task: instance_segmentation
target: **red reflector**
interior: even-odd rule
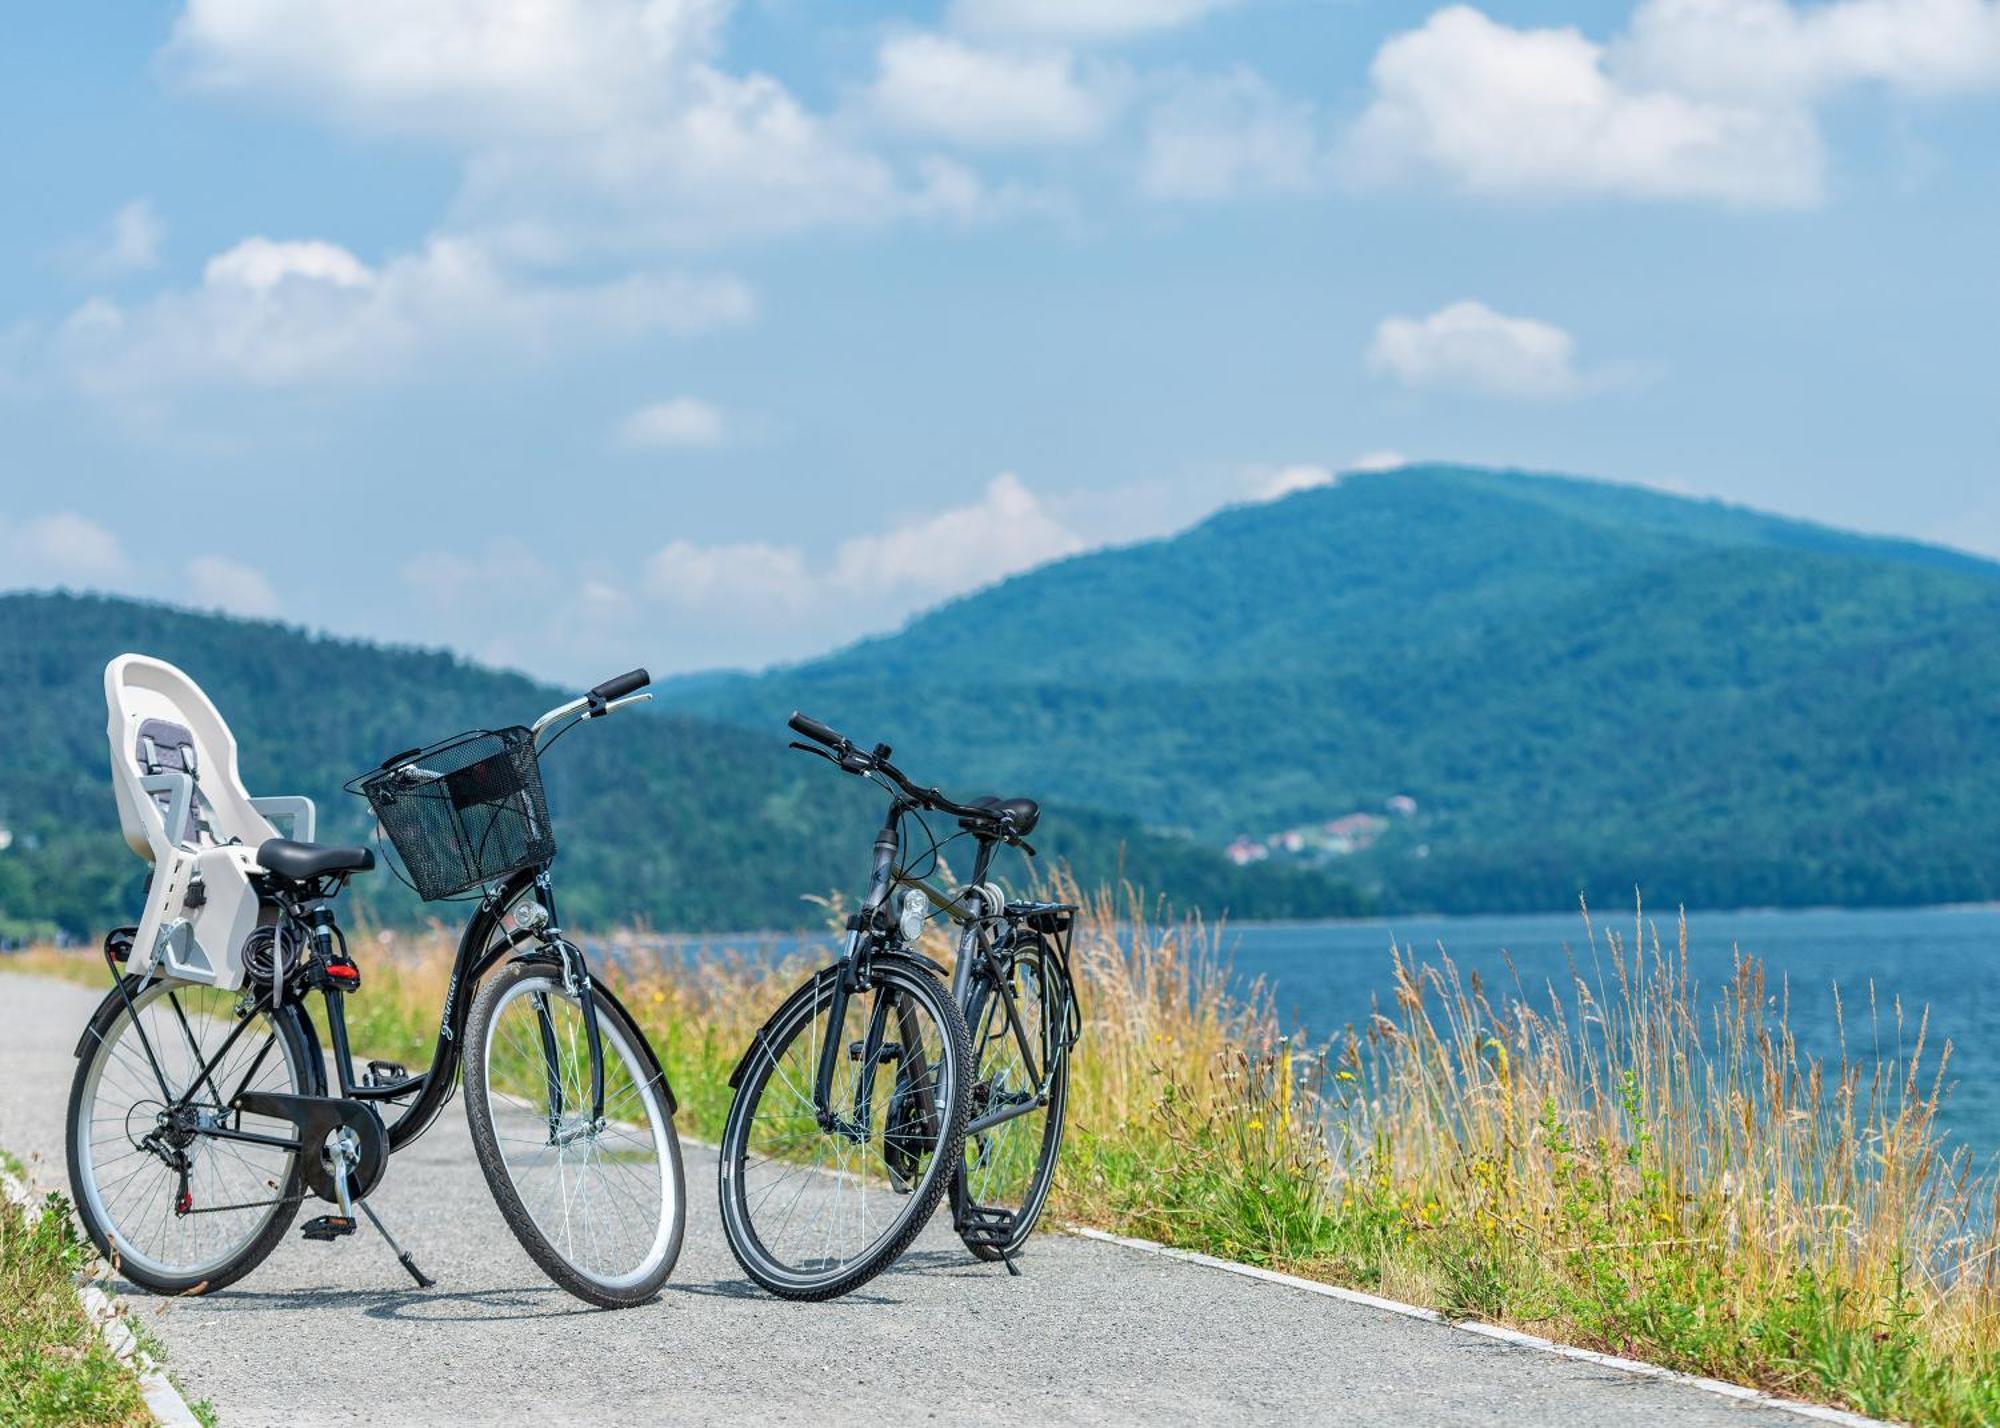
[[[327,974],[345,980],[358,979],[358,968],[351,965],[333,964],[327,967]]]

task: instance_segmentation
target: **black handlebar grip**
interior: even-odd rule
[[[832,748],[839,748],[848,743],[845,737],[827,725],[800,712],[795,711],[787,722],[790,728],[805,737]]]
[[[588,696],[595,701],[607,703],[638,691],[650,683],[650,675],[644,668],[638,668],[605,681],[588,691]]]

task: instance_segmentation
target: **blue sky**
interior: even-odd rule
[[[1656,0],[1427,6],[1352,0],[957,0],[905,7],[769,0],[194,0],[20,7],[0,52],[0,135],[9,213],[0,237],[0,585],[105,588],[459,650],[554,676],[760,663],[810,654],[1042,559],[1182,527],[1221,505],[1406,457],[1512,464],[1640,482],[1999,555],[2000,0]]]

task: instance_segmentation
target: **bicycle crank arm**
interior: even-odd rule
[[[1046,1105],[1046,1098],[1033,1097],[1020,1104],[1014,1104],[990,1111],[974,1119],[967,1124],[966,1134],[970,1136],[982,1133],[1006,1122],[1030,1114]]]

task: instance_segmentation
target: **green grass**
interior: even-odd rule
[[[1225,1043],[1191,1032],[1179,1009],[1209,1000],[1213,984],[1196,975],[1168,988],[1154,1051],[1114,1034],[1097,1049],[1138,1054],[1131,1092],[1078,1124],[1065,1167],[1070,1214],[1165,1242],[1352,1286],[1588,1347],[1913,1424],[2000,1424],[2000,1190],[1937,1127],[1947,1047],[1927,1054],[1921,1018],[1883,1030],[1890,1044],[1916,1048],[1898,1063],[1858,1057],[1823,1066],[1800,1053],[1754,962],[1742,961],[1731,984],[1704,994],[1689,981],[1684,947],[1593,935],[1608,977],[1580,977],[1539,1007],[1481,987],[1444,958],[1398,957],[1391,996],[1369,1026],[1314,1056],[1291,1048],[1256,1007],[1239,1008]]]
[[[41,1215],[31,1225],[25,1211],[10,1199],[0,1201],[0,1428],[55,1428],[59,1425],[119,1425],[152,1422],[133,1374],[111,1352],[77,1300],[74,1277],[90,1263],[91,1253],[71,1225],[69,1207],[59,1195],[51,1195]],[[20,1164],[8,1155],[3,1162],[12,1173]]]
[[[1369,1024],[1320,1049],[1286,1042],[1268,996],[1234,993],[1212,928],[1170,917],[1131,893],[1089,898],[1073,951],[1086,1028],[1072,1070],[1069,1131],[1050,1216],[1359,1288],[1576,1344],[1902,1421],[1951,1428],[2000,1423],[2000,1188],[1939,1127],[1949,1048],[1928,1046],[1923,1022],[1886,1000],[1852,1009],[1856,1044],[1910,1047],[1899,1060],[1854,1050],[1824,1065],[1801,1052],[1756,963],[1743,959],[1727,987],[1693,985],[1684,939],[1590,929],[1580,965],[1605,968],[1533,997],[1465,978],[1447,957],[1401,955],[1386,970],[1384,999]],[[808,969],[719,955],[617,980],[618,990],[661,1055],[679,1098],[681,1134],[715,1140],[731,1100],[726,1078],[756,1027]],[[452,950],[442,939],[356,940],[366,986],[350,1003],[356,1050],[420,1064],[427,1058]],[[101,979],[95,958],[39,953],[19,964]],[[953,950],[940,936],[924,949],[948,964]]]

